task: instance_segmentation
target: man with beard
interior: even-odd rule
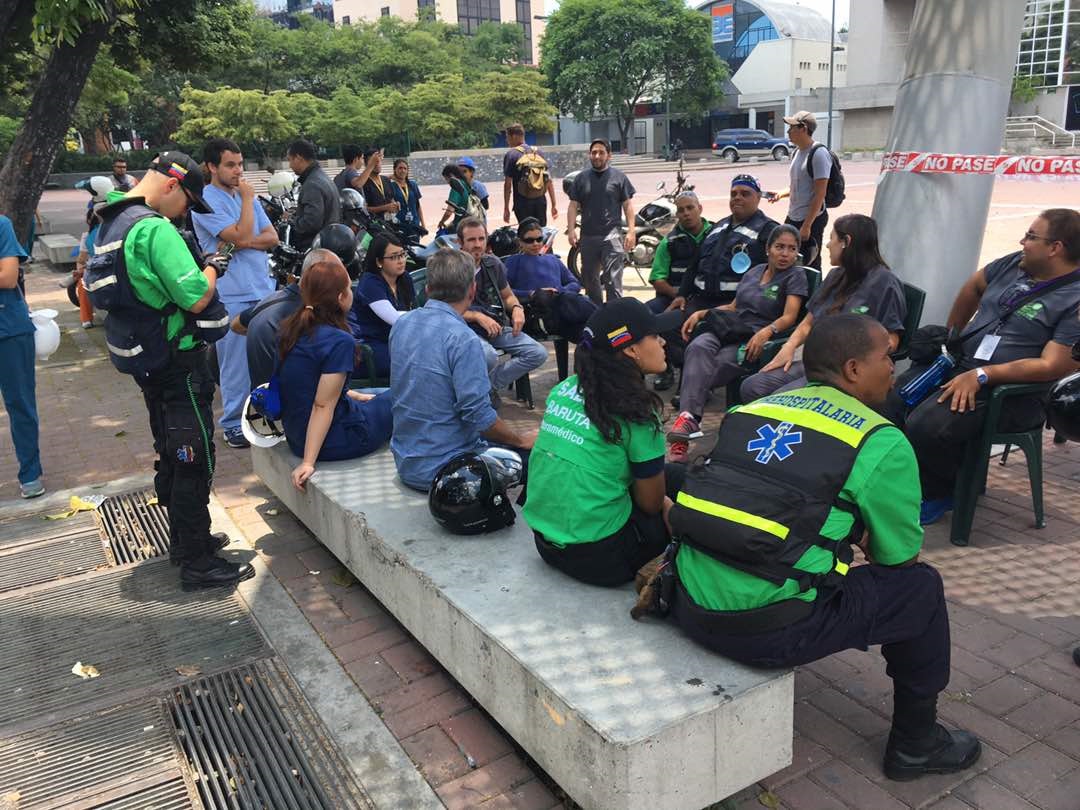
[[[192,220],[200,248],[207,254],[217,253],[225,244],[235,245],[235,251],[230,261],[231,274],[219,281],[217,289],[230,317],[235,317],[274,291],[274,281],[269,275],[267,251],[278,243],[276,231],[256,199],[253,187],[243,179],[243,158],[238,145],[228,139],[216,138],[208,142],[204,149],[204,163],[209,169],[211,183],[204,191],[204,197],[215,213],[203,214],[193,211]],[[241,428],[242,409],[250,389],[244,338],[231,332],[216,343],[223,408],[220,424],[226,444],[233,448],[249,447]]]

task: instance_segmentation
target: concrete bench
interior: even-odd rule
[[[321,540],[577,803],[590,810],[696,810],[721,800],[788,765],[792,759],[793,677],[790,671],[755,671],[709,653],[663,621],[634,622],[628,614],[634,600],[633,588],[603,589],[579,584],[544,564],[535,549],[531,532],[520,516],[514,527],[480,537],[458,537],[441,530],[428,513],[426,497],[400,485],[389,449],[354,462],[320,463],[304,494],[293,489],[289,474],[298,461],[284,443],[270,450],[253,448],[254,470],[282,501]]]
[[[45,258],[52,263],[57,265],[64,264],[72,264],[76,262],[79,240],[67,234],[47,234],[37,237],[44,251]]]

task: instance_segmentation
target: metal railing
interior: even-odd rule
[[[1046,119],[1036,115],[1010,117],[1006,119],[1005,138],[1027,137],[1044,140],[1049,139],[1052,146],[1068,146],[1072,148],[1076,148],[1078,132],[1069,131]]]

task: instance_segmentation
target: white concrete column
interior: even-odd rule
[[[886,151],[925,151],[972,154],[996,154],[1000,151],[1025,8],[1022,0],[918,0],[911,24],[904,73],[897,95]],[[876,193],[873,214],[879,225],[883,257],[901,278],[927,291],[922,323],[943,323],[960,286],[977,268],[993,184],[993,176],[901,173],[885,174]]]
[[[756,108],[752,107],[748,109],[748,128],[753,129],[757,129],[757,113]]]

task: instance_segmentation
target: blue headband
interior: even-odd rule
[[[733,178],[731,185],[733,187],[741,185],[749,187],[755,190],[756,192],[761,193],[761,188],[757,178],[747,174],[742,174]]]

